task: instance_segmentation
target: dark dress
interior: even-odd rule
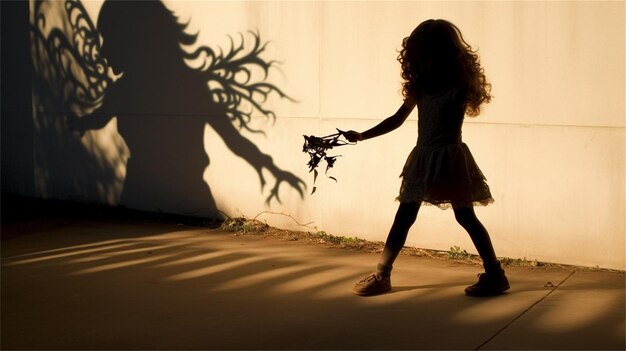
[[[462,142],[461,132],[464,116],[464,98],[458,89],[449,89],[437,94],[429,95],[423,95],[417,99],[418,115],[418,138],[417,143],[408,157],[401,175],[402,181],[399,195],[397,199],[401,202],[423,202],[437,206],[442,209],[457,206],[486,205],[494,201],[492,197],[484,175],[479,168],[466,144]]]

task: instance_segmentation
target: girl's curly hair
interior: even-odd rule
[[[484,70],[481,66],[478,55],[464,39],[458,27],[447,21],[439,19],[435,20],[431,19],[421,23],[403,42],[398,58],[401,65],[403,82],[402,87],[402,93],[405,98],[417,98],[422,94],[424,89],[428,84],[437,83],[453,84],[461,87],[465,94],[465,111],[468,116],[476,117],[481,113],[481,104],[491,102],[491,84],[487,82]]]

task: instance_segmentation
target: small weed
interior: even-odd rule
[[[461,250],[461,248],[460,247],[455,245],[455,246],[450,247],[450,249],[447,253],[449,258],[454,259],[465,259],[470,258],[471,255],[465,250]]]
[[[368,244],[368,241],[355,237],[351,237],[335,236],[328,233],[324,231],[319,231],[315,233],[309,233],[309,235],[319,243],[324,244],[338,245],[346,247],[356,248],[360,248]]]
[[[382,243],[373,243],[366,240],[355,237],[347,237],[331,235],[324,231],[310,232],[295,232],[277,229],[271,227],[265,223],[257,220],[240,217],[228,219],[223,222],[219,229],[223,231],[232,232],[239,234],[259,234],[273,236],[278,236],[286,239],[290,241],[296,241],[304,239],[320,244],[337,247],[356,249],[366,249],[369,251],[376,251],[381,250]]]
[[[499,258],[500,261],[503,266],[526,266],[537,267],[544,266],[544,263],[537,260],[527,260],[526,257],[522,258],[512,259],[513,258],[508,258],[502,257],[504,258]]]
[[[228,219],[222,223],[219,229],[224,231],[240,233],[257,233],[264,232],[269,226],[265,223],[256,220],[252,220],[241,217],[236,218]]]

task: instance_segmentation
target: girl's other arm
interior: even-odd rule
[[[395,114],[387,118],[372,128],[364,132],[360,133],[352,130],[344,133],[344,137],[351,142],[355,142],[373,138],[390,132],[401,126],[408,117],[417,104],[411,101],[407,100],[403,104],[397,111]]]

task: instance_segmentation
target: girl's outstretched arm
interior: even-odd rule
[[[352,130],[344,133],[346,139],[351,142],[355,142],[373,138],[385,134],[394,130],[401,126],[408,117],[416,105],[416,103],[407,99],[395,114],[387,118],[372,128],[364,132],[360,133]]]

